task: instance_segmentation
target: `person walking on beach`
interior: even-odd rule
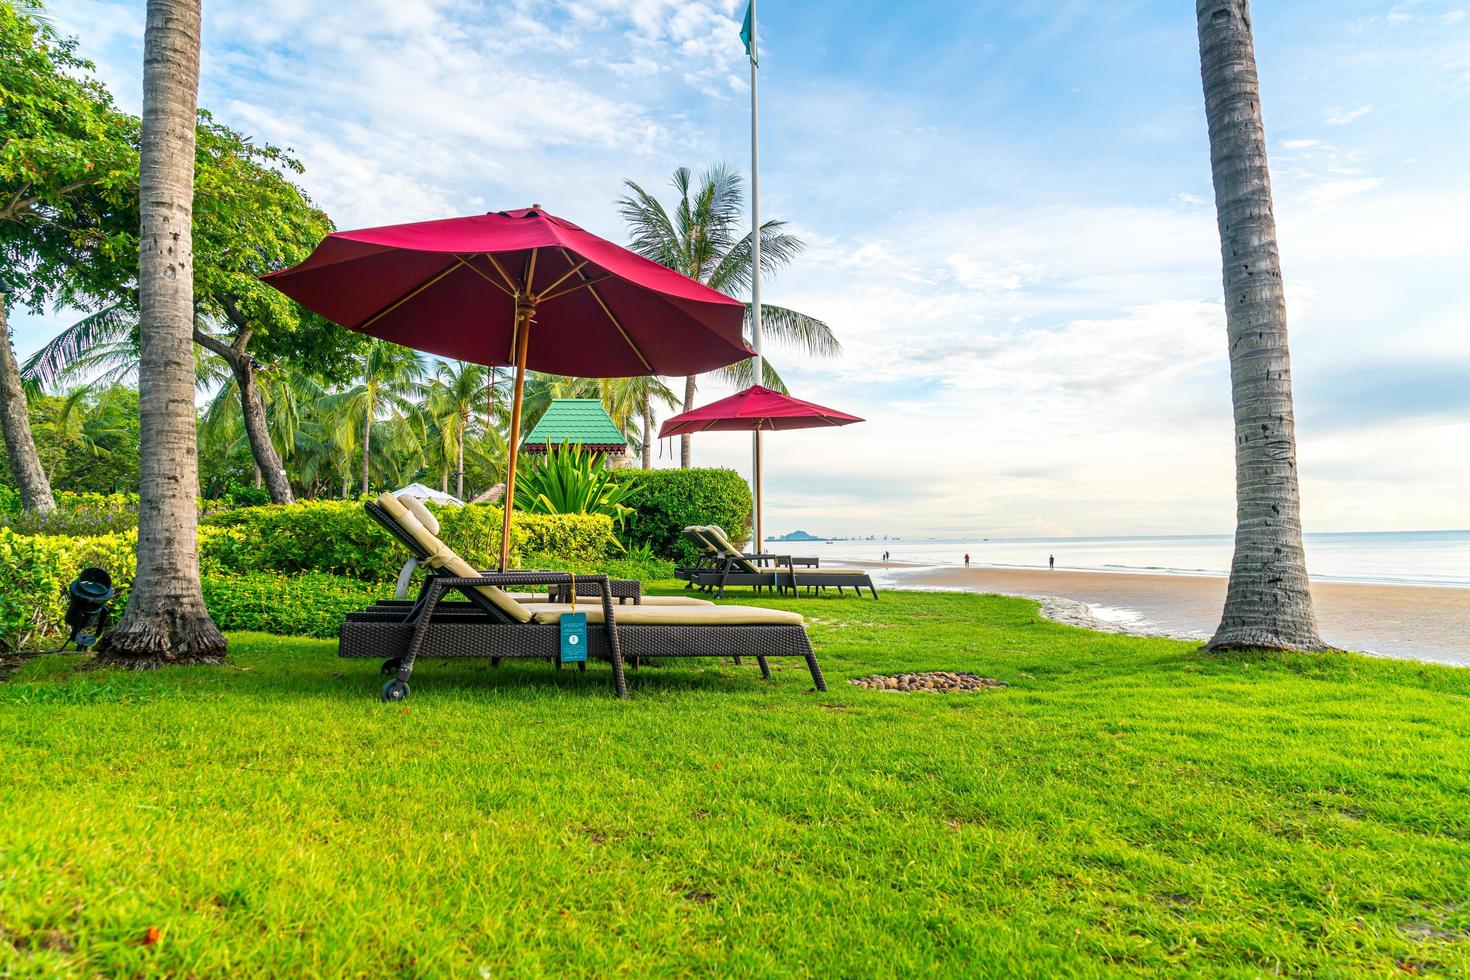
[[[1055,559],[1054,555],[1049,555],[1049,569],[1054,571],[1055,565]]]
[[[964,555],[964,563],[965,567],[970,567],[971,563],[971,559],[968,553]]]

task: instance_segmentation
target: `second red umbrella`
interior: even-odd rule
[[[754,354],[741,339],[744,304],[534,207],[520,210],[332,233],[299,265],[262,277],[272,286],[341,326],[442,357],[515,368],[500,567],[505,570],[508,559],[525,370],[529,369],[582,377],[697,374],[734,363]]]
[[[756,385],[723,399],[667,419],[661,427],[659,437],[663,438],[707,431],[755,431],[757,435],[752,491],[753,499],[753,550],[760,551],[763,546],[761,519],[761,444],[758,433],[766,431],[821,427],[834,427],[864,421],[858,417],[786,395],[760,385]]]

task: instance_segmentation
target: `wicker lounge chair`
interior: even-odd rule
[[[801,588],[812,590],[834,587],[839,589],[852,588],[859,596],[866,587],[877,599],[877,592],[869,574],[862,569],[822,568],[816,559],[794,559],[789,555],[743,553],[732,544],[721,527],[712,525],[700,529],[721,554],[716,568],[691,574],[690,583],[707,591],[713,591],[718,599],[723,597],[725,587],[752,585],[759,591],[766,586],[775,587],[779,593],[789,588],[796,592]]]
[[[420,601],[409,607],[375,608],[348,616],[339,633],[339,656],[350,658],[384,659],[383,670],[394,675],[384,686],[381,697],[388,702],[405,699],[414,664],[420,658],[546,659],[559,664],[560,618],[573,607],[560,603],[519,604],[503,586],[559,587],[564,593],[581,595],[588,585],[597,589],[600,601],[578,607],[588,615],[587,656],[611,662],[618,696],[627,697],[624,658],[652,658],[754,656],[765,678],[770,678],[769,656],[804,657],[817,690],[827,689],[799,614],[780,610],[704,605],[615,605],[607,576],[575,576],[560,572],[479,573],[444,544],[397,499],[385,494],[374,508],[412,542],[434,572],[427,580]],[[451,591],[463,596],[466,602],[443,602]]]
[[[682,533],[697,552],[695,563],[687,566],[675,566],[675,578],[689,582],[695,574],[715,568],[720,558],[720,549],[706,536],[703,526],[690,526],[682,529]]]

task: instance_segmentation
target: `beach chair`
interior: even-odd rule
[[[692,585],[692,577],[700,572],[714,568],[720,558],[720,549],[710,540],[701,526],[690,526],[682,529],[682,533],[688,542],[693,546],[697,553],[694,564],[686,566],[675,566],[675,578],[688,582],[686,588]]]
[[[382,494],[376,504],[369,502],[364,505],[367,513],[407,550],[411,557],[401,573],[398,592],[402,596],[411,573],[427,561],[428,554],[401,525],[390,516],[384,508],[396,505],[403,507],[436,537],[440,529],[438,519],[421,501],[408,494],[401,493],[397,495]],[[623,605],[631,600],[633,604],[670,605],[710,605],[708,601],[686,596],[641,596],[641,582],[635,580],[610,580],[609,585],[613,598]],[[552,585],[544,593],[517,592],[508,594],[518,603],[567,602],[567,596],[560,586]],[[394,609],[400,607],[412,607],[417,601],[381,600],[373,608]],[[578,596],[596,597],[599,593],[591,582],[580,582],[578,588]],[[385,502],[382,497],[390,497],[392,502]]]
[[[544,659],[560,664],[560,618],[573,610],[572,604],[551,602],[521,603],[505,590],[505,586],[560,587],[569,598],[590,584],[598,591],[598,600],[576,607],[588,616],[587,656],[611,663],[617,696],[626,697],[625,658],[755,657],[765,678],[771,677],[767,658],[780,656],[803,657],[818,691],[827,689],[800,614],[781,610],[702,604],[617,606],[606,576],[576,576],[562,572],[478,572],[443,543],[398,499],[386,493],[370,506],[382,515],[378,521],[411,541],[433,573],[427,577],[420,600],[409,607],[376,608],[348,615],[339,632],[339,657],[384,660],[383,671],[395,675],[383,686],[382,699],[395,702],[409,696],[408,682],[418,658]],[[451,592],[464,601],[444,602]]]
[[[758,593],[765,586],[774,587],[779,593],[791,588],[796,595],[801,587],[810,592],[835,586],[840,593],[845,588],[852,588],[859,596],[866,587],[876,600],[877,592],[868,572],[862,569],[824,568],[812,558],[813,565],[798,567],[790,555],[741,553],[729,540],[721,528],[711,525],[702,529],[721,554],[717,568],[694,575],[691,581],[722,599],[726,585],[754,585]]]

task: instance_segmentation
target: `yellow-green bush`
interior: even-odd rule
[[[205,574],[202,578],[203,597],[210,615],[220,629],[230,631],[248,630],[295,636],[334,638],[348,613],[366,608],[379,599],[392,597],[391,587],[323,573],[288,575],[273,573],[254,573],[222,576]]]
[[[20,649],[54,642],[64,631],[63,621],[67,603],[64,590],[81,569],[95,565],[108,570],[119,593],[114,611],[120,613],[136,569],[136,533],[131,532],[85,537],[20,535],[0,526],[0,642]]]

